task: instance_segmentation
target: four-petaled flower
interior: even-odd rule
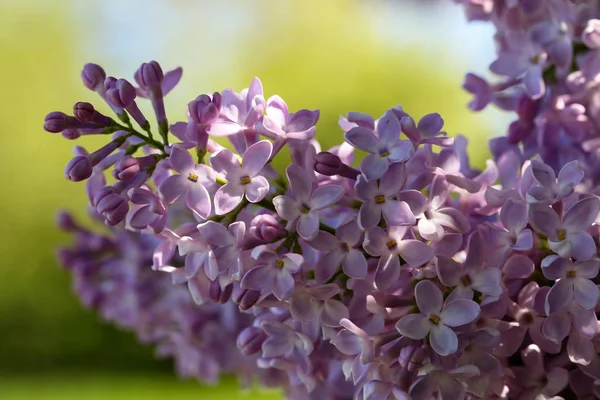
[[[429,333],[429,342],[433,350],[440,355],[445,356],[455,353],[458,348],[458,339],[456,333],[450,328],[468,324],[477,318],[480,313],[480,306],[472,300],[460,299],[449,302],[444,306],[442,291],[430,281],[421,281],[415,287],[415,298],[421,314],[409,314],[401,318],[396,324],[396,328],[402,335],[415,340],[423,340]]]
[[[215,174],[212,168],[202,164],[196,165],[193,160],[192,156],[184,149],[174,145],[169,159],[171,168],[179,173],[166,178],[159,187],[159,191],[165,203],[169,205],[173,203],[181,197],[185,199],[186,206],[196,214],[205,219],[209,217],[211,212],[212,207],[209,193],[206,186],[212,184],[215,180]]]
[[[279,254],[266,246],[262,245],[255,248],[252,252],[252,256],[256,261],[256,265],[245,274],[242,279],[241,284],[243,288],[260,291],[264,294],[274,294],[279,300],[284,301],[290,298],[294,289],[294,279],[293,275],[299,270],[303,260],[302,255],[294,253]]]
[[[244,195],[249,202],[254,203],[258,202],[264,198],[269,190],[269,183],[267,179],[259,174],[266,164],[271,156],[272,150],[272,146],[271,142],[264,140],[256,143],[247,148],[243,155],[241,165],[239,161],[233,153],[227,149],[223,149],[213,154],[210,159],[211,166],[218,172],[223,173],[228,182],[217,190],[214,197],[215,211],[216,215],[223,215],[232,211],[241,203]]]
[[[368,180],[378,179],[382,177],[389,168],[390,163],[396,163],[406,161],[413,154],[414,150],[412,142],[400,139],[400,133],[401,129],[400,122],[392,111],[387,111],[383,117],[378,120],[376,128],[377,135],[370,129],[360,126],[354,127],[347,131],[344,136],[346,141],[355,147],[370,153],[361,163],[361,171]]]
[[[321,210],[339,201],[343,196],[345,192],[341,186],[332,184],[317,187],[316,183],[313,178],[304,170],[293,163],[286,170],[287,175],[291,188],[294,197],[283,195],[277,196],[273,199],[273,203],[279,216],[285,220],[290,224],[296,223],[296,230],[301,237],[306,240],[311,240],[315,238],[319,229],[319,218],[316,213]]]

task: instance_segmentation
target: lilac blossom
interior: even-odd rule
[[[274,294],[279,300],[283,301],[290,298],[294,289],[294,280],[293,276],[299,269],[303,261],[303,257],[299,254],[291,253],[279,254],[265,246],[259,246],[252,251],[252,256],[256,261],[256,265],[245,274],[241,282],[241,286],[245,288],[260,291],[264,294]]]
[[[386,222],[391,225],[414,225],[416,221],[414,215],[406,202],[395,199],[400,189],[404,184],[406,177],[403,164],[393,164],[386,172],[379,181],[368,180],[362,175],[359,176],[355,185],[355,190],[358,197],[362,202],[359,212],[357,221],[360,229],[368,229],[377,225],[383,216]]]
[[[407,232],[407,227],[397,226],[393,226],[389,227],[387,233],[381,228],[376,226],[367,231],[363,245],[366,252],[370,255],[379,257],[375,279],[378,288],[382,290],[391,285],[399,279],[401,266],[399,257],[403,258],[408,266],[415,267],[421,266],[431,259],[434,254],[434,250],[426,244],[417,240],[404,238]]]
[[[545,308],[547,313],[550,314],[558,310],[568,307],[574,298],[582,308],[590,310],[594,308],[600,298],[600,291],[596,285],[590,280],[596,277],[600,269],[600,261],[596,260],[578,261],[574,263],[568,259],[561,258],[555,255],[551,255],[542,260],[542,272],[547,279],[556,281],[550,290],[546,298]]]
[[[172,204],[180,198],[183,198],[187,207],[201,217],[206,218],[210,215],[212,207],[210,196],[206,187],[212,184],[215,180],[215,174],[213,170],[205,165],[200,164],[196,166],[191,155],[184,149],[176,146],[171,150],[170,165],[178,174],[172,175],[165,179],[159,187],[159,191],[165,203]]]
[[[584,174],[579,162],[575,160],[566,164],[560,171],[557,178],[553,170],[547,165],[537,160],[532,160],[531,165],[531,170],[539,186],[534,186],[528,190],[527,195],[528,202],[551,204],[564,198],[573,193],[576,185],[580,183],[583,178]]]
[[[600,201],[595,197],[586,197],[572,205],[563,216],[562,221],[553,209],[541,204],[534,204],[530,205],[529,216],[530,222],[536,230],[548,236],[548,244],[551,249],[563,258],[573,257],[579,260],[587,260],[596,254],[596,246],[594,241],[587,229],[590,227],[597,217],[600,211]]]
[[[221,111],[216,121],[212,123],[208,131],[210,135],[217,136],[226,136],[236,134],[246,129],[254,129],[254,125],[259,119],[264,111],[265,101],[263,93],[262,83],[258,78],[254,78],[251,83],[249,88],[245,89],[239,94],[230,89],[226,89],[221,93],[222,97]]]
[[[363,253],[356,247],[362,243],[361,238],[361,233],[357,225],[353,220],[336,229],[335,236],[325,231],[319,231],[315,239],[311,242],[311,246],[325,253],[320,259],[317,265],[317,278],[323,282],[331,278],[340,265],[344,273],[350,277],[361,279],[365,277],[367,273],[367,261]]]
[[[241,221],[235,222],[227,227],[213,221],[208,221],[198,225],[197,227],[203,240],[210,246],[213,253],[208,262],[209,276],[213,281],[221,274],[228,273],[228,277],[232,280],[239,280],[241,272],[241,258],[240,249],[245,233],[245,224]]]
[[[210,159],[211,164],[216,172],[224,173],[227,183],[219,188],[214,196],[215,208],[216,215],[221,215],[226,214],[234,210],[242,201],[244,196],[249,202],[254,203],[264,199],[269,189],[269,182],[265,177],[259,174],[266,164],[271,156],[272,148],[272,144],[268,141],[260,141],[247,148],[243,156],[241,164],[232,152],[226,149],[221,150],[213,154]]]
[[[451,328],[467,324],[479,317],[480,309],[476,302],[465,299],[458,299],[444,305],[442,293],[439,288],[429,281],[421,281],[415,287],[415,298],[421,314],[409,314],[401,318],[396,325],[396,329],[403,335],[415,340],[422,340],[429,334],[429,343],[435,352],[443,356],[455,353],[458,348],[458,340],[456,334]]]
[[[319,219],[317,212],[337,202],[344,194],[344,190],[341,186],[333,184],[315,187],[313,179],[303,170],[295,165],[291,165],[286,169],[288,180],[290,184],[293,196],[285,195],[277,196],[272,200],[278,215],[282,218],[289,222],[288,224],[296,223],[296,230],[301,237],[307,240],[311,240],[315,238],[318,233],[319,225]]]
[[[411,141],[400,140],[400,122],[393,112],[389,111],[377,122],[376,133],[372,130],[359,126],[353,128],[346,132],[344,136],[345,140],[356,148],[371,153],[361,162],[361,170],[368,180],[378,179],[382,177],[388,169],[390,164],[405,161],[412,155],[413,149]]]
[[[300,110],[294,113],[289,113],[287,103],[280,97],[276,95],[268,99],[266,103],[266,114],[262,120],[258,125],[259,132],[268,137],[273,139],[282,138],[289,139],[306,140],[311,139],[315,136],[316,130],[315,126],[319,118],[320,114],[318,110],[313,111],[307,110]]]

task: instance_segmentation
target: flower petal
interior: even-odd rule
[[[229,246],[234,244],[234,239],[226,227],[214,221],[209,221],[199,224],[197,227],[203,239],[207,241],[208,243],[213,245],[219,247]]]
[[[415,340],[419,340],[424,339],[429,332],[431,327],[431,324],[425,316],[421,314],[408,314],[400,319],[396,324],[396,328],[400,334],[404,336]]]
[[[209,218],[212,208],[210,196],[206,188],[202,184],[196,183],[188,192],[186,200],[186,206],[195,213],[199,216],[204,219]]]
[[[276,123],[281,127],[285,127],[287,123],[289,115],[288,107],[284,100],[278,95],[275,95],[270,97],[267,101],[266,106],[266,113],[271,120]]]
[[[553,238],[561,226],[559,218],[555,211],[546,205],[534,203],[529,205],[529,220],[535,230]]]
[[[415,296],[417,305],[422,314],[428,315],[440,313],[443,305],[443,296],[441,290],[434,284],[431,281],[425,280],[416,284],[415,289]]]
[[[575,299],[583,308],[589,310],[594,309],[600,297],[600,291],[597,286],[590,280],[586,278],[578,277],[575,281],[573,292]]]
[[[378,290],[382,291],[386,289],[397,282],[400,276],[400,263],[397,255],[393,254],[387,256],[382,256],[379,261],[375,275],[375,285]]]
[[[525,204],[519,201],[516,201],[512,199],[508,199],[502,207],[500,214],[500,219],[505,228],[510,232],[514,234],[518,233],[526,226],[527,222],[527,209]]]
[[[369,129],[362,127],[354,127],[345,133],[344,136],[345,141],[349,143],[356,148],[371,153],[378,153],[378,139],[373,132]]]
[[[406,225],[412,226],[416,223],[416,219],[407,203],[389,199],[386,200],[382,209],[383,215],[386,221],[389,225],[393,225],[397,226]]]
[[[416,267],[424,264],[431,259],[434,255],[434,249],[428,245],[422,242],[415,240],[409,239],[411,240],[403,240],[400,242],[398,244],[397,250],[401,257],[411,266]]]
[[[569,305],[573,298],[573,281],[569,278],[563,278],[555,282],[554,286],[550,290],[546,298],[545,307],[546,314],[550,315],[555,312],[565,308]]]
[[[597,217],[600,211],[600,200],[595,197],[587,197],[574,204],[566,213],[563,220],[563,227],[568,233],[575,232],[580,232],[585,230],[590,227]]]
[[[344,195],[345,191],[342,186],[330,184],[331,185],[325,185],[317,188],[311,196],[309,202],[308,202],[311,208],[311,210],[316,211],[320,210],[330,205],[337,203]]]
[[[457,299],[447,304],[441,312],[440,315],[443,324],[453,327],[461,326],[469,323],[475,320],[479,315],[481,311],[478,304],[471,300],[461,299]]]
[[[268,180],[264,177],[259,175],[254,177],[250,183],[245,186],[245,195],[249,202],[256,203],[264,199],[268,192],[270,187]]]
[[[356,279],[362,279],[366,276],[368,267],[366,259],[363,253],[356,249],[350,249],[349,253],[347,254],[342,263],[343,272],[350,277]]]
[[[222,149],[214,153],[213,153],[209,159],[209,161],[213,169],[219,173],[230,174],[235,171],[240,171],[240,165],[239,161],[233,152],[227,149]]]
[[[386,157],[382,157],[377,154],[370,154],[363,159],[360,165],[361,172],[363,173],[368,180],[373,180],[381,178],[387,171],[389,167],[389,162]]]
[[[301,213],[300,214],[299,206],[295,200],[291,197],[286,195],[275,196],[272,201],[275,208],[279,216],[283,219],[288,221],[292,221],[299,217]]]
[[[195,164],[192,157],[187,150],[179,146],[175,145],[172,149],[169,159],[170,166],[176,171],[181,174],[190,169],[194,168]]]
[[[297,222],[297,232],[303,239],[307,240],[311,240],[315,238],[318,232],[319,224],[319,219],[315,213],[311,212],[305,214],[301,214]]]
[[[215,213],[218,215],[224,215],[232,211],[241,203],[244,192],[244,186],[239,184],[230,182],[220,187],[215,194],[214,198],[215,208]]]
[[[359,210],[357,221],[359,227],[363,230],[367,230],[377,226],[377,225],[381,219],[382,212],[381,208],[377,205],[373,203],[369,202],[364,202]]]
[[[290,298],[293,292],[294,286],[294,279],[290,273],[284,270],[276,271],[275,280],[272,289],[273,293],[280,301],[284,301]]]
[[[394,113],[390,109],[377,121],[377,126],[376,128],[380,143],[386,146],[390,146],[396,143],[399,138],[401,129],[400,122]]]
[[[271,156],[273,147],[272,143],[267,140],[262,140],[252,145],[244,152],[242,160],[242,166],[244,173],[251,177],[256,176],[264,167]]]
[[[171,175],[164,180],[159,187],[159,192],[162,198],[166,204],[171,204],[175,202],[182,194],[186,192],[188,187],[186,178],[181,175]]]
[[[287,167],[286,172],[291,188],[293,194],[296,199],[301,202],[307,201],[310,197],[312,190],[312,186],[313,180],[299,165],[293,164]]]
[[[447,326],[442,324],[440,324],[432,328],[430,333],[429,340],[432,349],[437,353],[442,356],[446,356],[452,354],[456,352],[458,348],[458,339],[454,331]]]
[[[275,277],[275,270],[267,265],[261,265],[253,268],[248,271],[243,277],[240,283],[242,288],[260,291],[270,290],[271,285],[274,281]]]

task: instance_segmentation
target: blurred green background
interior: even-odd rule
[[[166,70],[181,65],[185,69],[181,85],[166,99],[170,122],[184,119],[187,102],[199,94],[231,87],[241,91],[255,75],[261,77],[267,97],[279,93],[288,103],[290,110],[320,108],[322,118],[318,125],[318,136],[325,150],[343,140],[336,120],[349,111],[363,111],[378,117],[388,108],[400,104],[416,118],[433,111],[443,114],[449,134],[464,133],[471,139],[471,159],[478,165],[487,157],[486,142],[493,128],[489,121],[502,121],[497,115],[474,115],[465,108],[470,98],[460,87],[464,73],[470,65],[486,68],[477,55],[491,53],[491,39],[464,41],[473,31],[465,30],[461,10],[449,2],[355,0],[215,1],[170,0],[68,1],[1,0],[0,5],[0,82],[0,119],[2,183],[0,237],[0,395],[2,399],[149,398],[170,397],[184,399],[202,395],[204,399],[248,398],[249,393],[240,393],[233,379],[215,388],[206,388],[194,382],[179,383],[172,375],[170,361],[156,361],[152,349],[139,346],[132,335],[102,323],[94,313],[84,310],[70,290],[70,277],[55,262],[55,246],[69,242],[54,226],[55,211],[64,207],[84,215],[85,198],[83,185],[66,181],[62,175],[74,143],[42,131],[44,114],[56,110],[68,112],[76,101],[91,101],[108,114],[103,103],[80,83],[80,69],[88,61],[102,64],[109,75],[130,78],[141,62],[157,59]],[[77,143],[93,151],[102,141],[87,138]],[[253,392],[251,398],[280,398],[276,393]],[[488,45],[470,52],[464,47]]]

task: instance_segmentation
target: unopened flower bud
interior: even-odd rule
[[[94,200],[97,212],[105,217],[108,225],[113,226],[124,220],[129,209],[128,200],[123,196],[119,194],[111,187],[106,187],[99,191]]]
[[[139,173],[140,169],[140,165],[137,159],[131,156],[127,156],[123,158],[116,162],[115,167],[113,171],[113,176],[118,180],[124,181],[128,181],[132,179]]]
[[[63,131],[67,128],[67,120],[68,116],[64,113],[60,112],[52,112],[46,115],[44,124],[44,128],[47,132],[54,133],[59,133]]]
[[[232,299],[234,303],[238,304],[240,309],[244,311],[249,309],[256,304],[260,296],[260,291],[252,290],[248,289],[244,289],[239,286],[233,289],[232,295]]]
[[[81,132],[79,132],[79,130],[73,128],[69,128],[62,131],[62,136],[67,139],[70,140],[74,140],[80,137],[81,136]]]
[[[93,169],[92,165],[87,157],[83,156],[77,156],[70,160],[65,169],[65,177],[69,180],[77,182],[82,181],[89,178],[92,174]]]
[[[233,285],[231,284],[227,285],[223,290],[219,281],[212,281],[209,288],[209,296],[213,302],[221,304],[227,303],[231,297],[233,289]]]
[[[81,73],[82,80],[85,86],[89,89],[95,91],[98,86],[103,84],[106,78],[106,74],[102,67],[96,64],[90,63],[85,64]]]
[[[197,124],[208,125],[214,122],[217,118],[220,112],[221,98],[220,94],[215,93],[216,97],[212,99],[207,95],[201,95],[199,96],[188,104],[188,109],[190,116]]]
[[[329,176],[337,175],[340,171],[342,164],[343,164],[338,156],[328,152],[321,152],[316,155],[314,159],[314,170],[319,173],[324,175]]]
[[[78,227],[73,218],[72,215],[67,212],[63,211],[62,211],[57,214],[57,224],[60,229],[66,231],[72,231],[77,229]]]
[[[255,217],[251,222],[249,230],[251,234],[261,241],[271,243],[286,235],[286,231],[273,215],[263,214]]]
[[[162,70],[158,62],[154,61],[150,61],[149,63],[143,63],[139,68],[134,75],[135,80],[139,86],[149,91],[160,89],[164,75]]]
[[[236,343],[238,348],[244,355],[249,356],[253,355],[261,351],[262,345],[267,338],[267,336],[263,330],[263,329],[254,326],[250,326],[241,331],[238,336]]]
[[[118,80],[113,77],[108,77],[104,83],[107,98],[114,106],[122,108],[126,108],[130,106],[134,101],[136,96],[136,92],[134,87],[127,80],[123,79],[118,79]]]
[[[581,36],[583,43],[588,47],[592,49],[596,49],[600,48],[600,20],[596,19],[589,20],[587,25]]]
[[[73,110],[74,117],[83,122],[88,122],[97,124],[101,126],[109,126],[113,123],[112,119],[96,111],[93,105],[89,103],[85,102],[79,102],[74,105]]]

